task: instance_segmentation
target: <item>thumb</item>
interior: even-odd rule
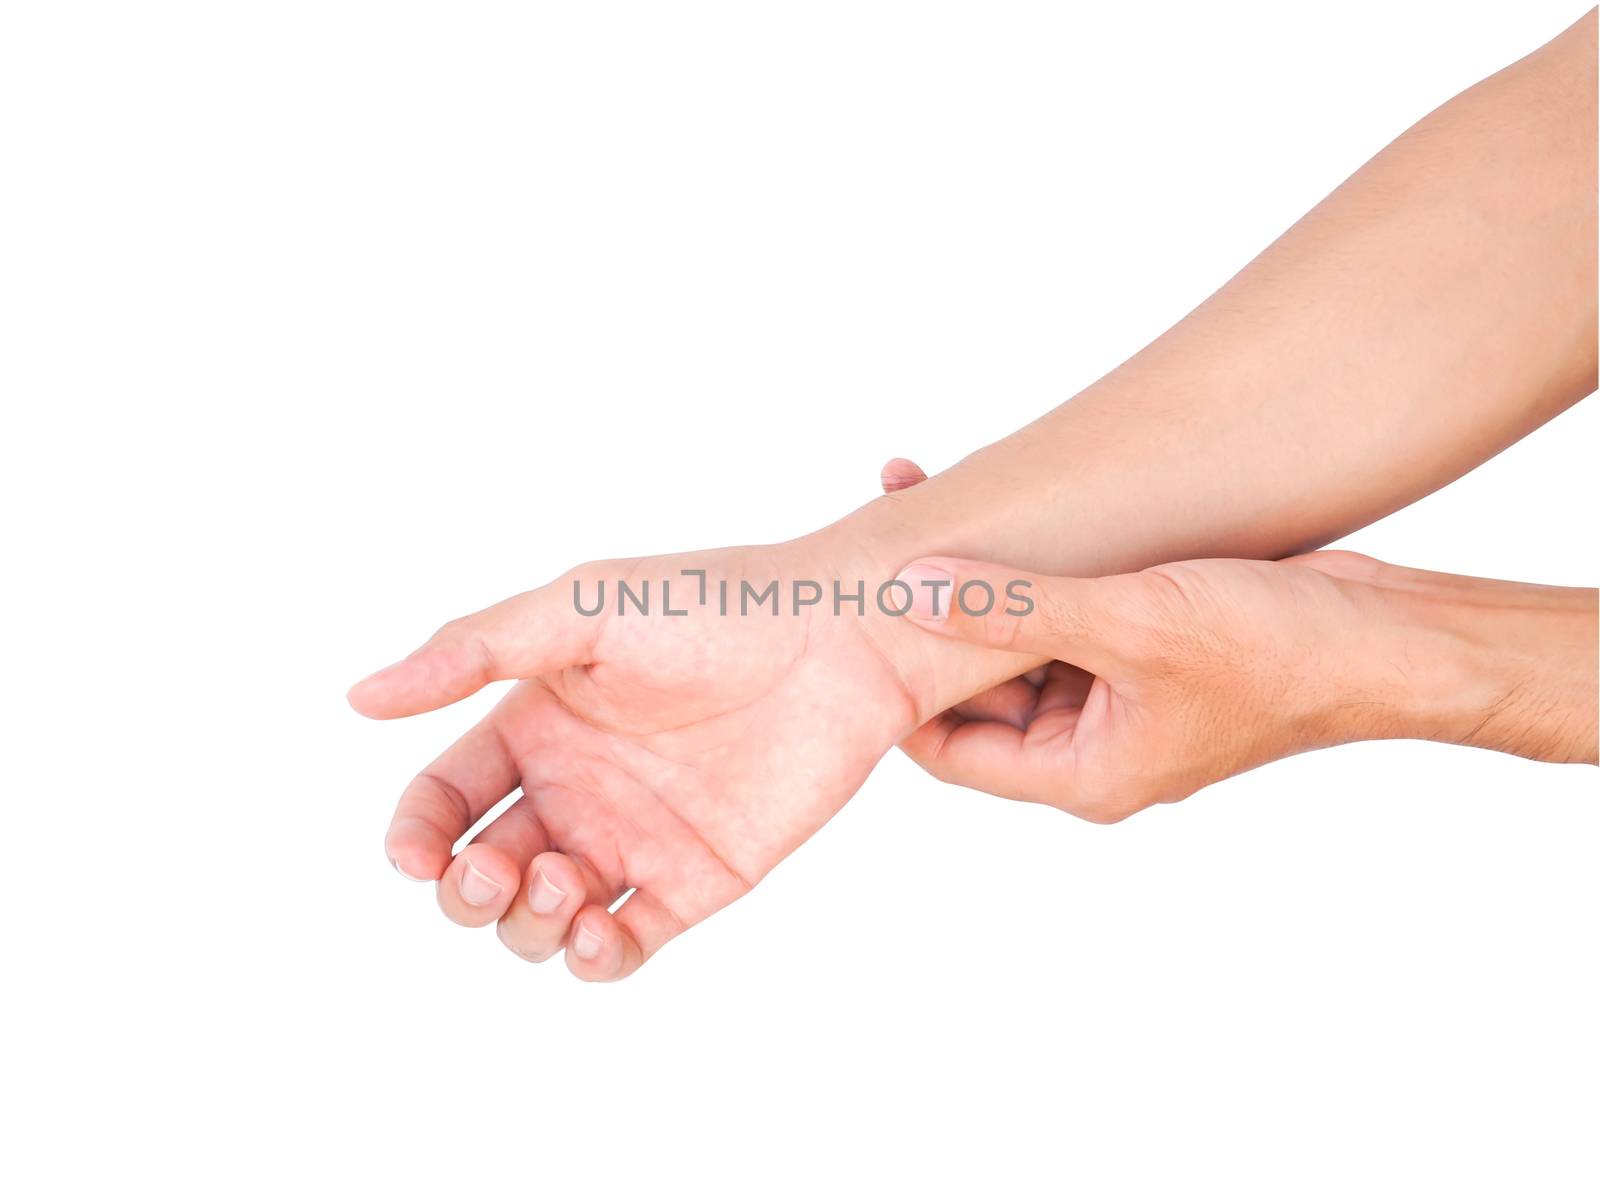
[[[926,631],[988,648],[1051,657],[1091,671],[1102,672],[1122,658],[1109,584],[1116,579],[1046,576],[953,557],[921,558],[902,570],[896,579],[910,589],[910,607],[904,618]]]
[[[358,682],[346,695],[351,705],[365,716],[387,719],[431,711],[467,697],[491,681],[526,678],[590,662],[598,619],[579,615],[564,596],[565,584],[559,582],[516,596],[446,625],[411,655]]]

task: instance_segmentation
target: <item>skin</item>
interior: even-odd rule
[[[402,796],[385,849],[402,874],[439,881],[439,903],[447,917],[471,927],[498,921],[500,938],[518,955],[539,961],[566,947],[568,967],[587,980],[625,976],[670,938],[740,896],[846,803],[879,758],[916,724],[918,709],[877,639],[885,622],[815,613],[722,617],[696,603],[684,569],[706,570],[709,586],[803,574],[827,581],[837,557],[802,540],[791,545],[600,563],[445,628],[412,657],[356,686],[350,700],[364,714],[387,717],[423,711],[457,700],[492,680],[525,677],[478,726],[426,769]],[[616,615],[582,618],[572,610],[572,580],[581,581],[587,603],[601,580],[613,591],[617,579],[672,583],[687,612],[681,617]],[[522,796],[452,860],[450,847],[480,815],[520,786]],[[612,915],[605,908],[630,887],[635,893]]]
[[[1411,737],[1496,749],[1547,762],[1597,762],[1597,591],[1495,581],[1391,566],[1357,553],[1315,552],[1277,562],[1214,559],[1172,563],[1125,576],[1056,578],[951,557],[922,558],[899,575],[917,591],[908,620],[931,632],[987,648],[1050,656],[1052,661],[935,717],[904,739],[903,750],[936,778],[1010,798],[1046,803],[1096,823],[1113,823],[1154,804],[1175,802],[1220,779],[1302,751],[1363,739]],[[1007,614],[1004,602],[982,615],[986,588],[1001,593],[1024,581],[1033,612]],[[922,477],[916,465],[898,458],[884,468],[885,490],[914,486]],[[951,593],[975,582],[964,602]]]
[[[1196,556],[1272,558],[1306,551],[1396,509],[1464,473],[1595,388],[1595,18],[1592,12],[1548,45],[1451,101],[1399,138],[1189,316],[1130,361],[1047,416],[925,483],[888,495],[812,535],[777,545],[584,565],[584,582],[675,578],[686,567],[717,577],[882,583],[919,555],[952,555],[1066,575],[1117,573]],[[448,625],[415,654],[352,688],[352,706],[382,719],[433,710],[496,680],[520,681],[492,712],[406,789],[385,844],[401,873],[437,882],[441,910],[468,926],[495,922],[507,947],[533,960],[565,950],[569,969],[589,981],[626,977],[671,937],[737,897],[840,808],[885,751],[919,723],[1042,664],[1048,657],[974,646],[876,611],[841,618],[816,607],[770,619],[721,619],[700,608],[681,618],[582,618],[571,609],[570,581],[559,581]],[[517,801],[458,855],[451,848],[491,806],[521,788]]]

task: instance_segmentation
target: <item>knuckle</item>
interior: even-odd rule
[[[451,619],[438,627],[428,641],[430,645],[446,644],[459,640],[468,629],[467,618],[463,616]]]
[[[1010,649],[1017,643],[1022,631],[1022,618],[991,609],[991,612],[979,619],[980,629],[987,643],[992,647],[998,649]]]
[[[1107,826],[1119,823],[1132,814],[1133,810],[1111,802],[1100,802],[1090,806],[1083,806],[1073,814],[1090,824]]]
[[[556,578],[556,582],[565,587],[570,587],[575,581],[588,585],[610,574],[608,570],[613,567],[606,562],[588,561],[571,567]]]
[[[1147,614],[1167,620],[1181,620],[1193,610],[1197,597],[1195,573],[1181,563],[1159,566],[1131,576],[1139,583],[1139,596],[1136,602]]]
[[[1098,782],[1077,789],[1070,800],[1062,805],[1067,812],[1087,822],[1102,825],[1116,824],[1135,813],[1141,805],[1120,785],[1110,782]]]

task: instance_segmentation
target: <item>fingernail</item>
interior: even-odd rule
[[[391,864],[396,871],[403,877],[414,882],[426,882],[431,880],[413,875],[406,871],[395,858],[390,858]]]
[[[953,576],[949,573],[931,565],[913,564],[902,570],[897,579],[911,589],[911,604],[906,616],[918,620],[936,622],[946,620],[953,595]]]
[[[491,902],[501,891],[500,885],[482,874],[467,860],[464,865],[460,883],[460,893],[463,900],[470,905],[481,906]]]
[[[566,893],[547,878],[542,869],[536,871],[529,895],[529,903],[533,913],[545,915],[555,912],[566,897]]]
[[[581,959],[589,960],[595,958],[601,950],[602,944],[601,937],[584,924],[580,924],[574,937],[572,947],[574,954]]]

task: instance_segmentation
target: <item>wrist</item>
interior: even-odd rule
[[[928,554],[960,551],[945,544],[949,540],[963,541],[961,524],[947,522],[938,505],[886,495],[800,541],[848,585],[864,581],[867,592],[863,614],[849,618],[867,642],[894,671],[915,707],[916,724],[957,703],[1043,662],[1040,658],[982,649],[928,633],[879,605],[875,594],[911,561]],[[888,605],[898,606],[898,592],[884,594]]]

